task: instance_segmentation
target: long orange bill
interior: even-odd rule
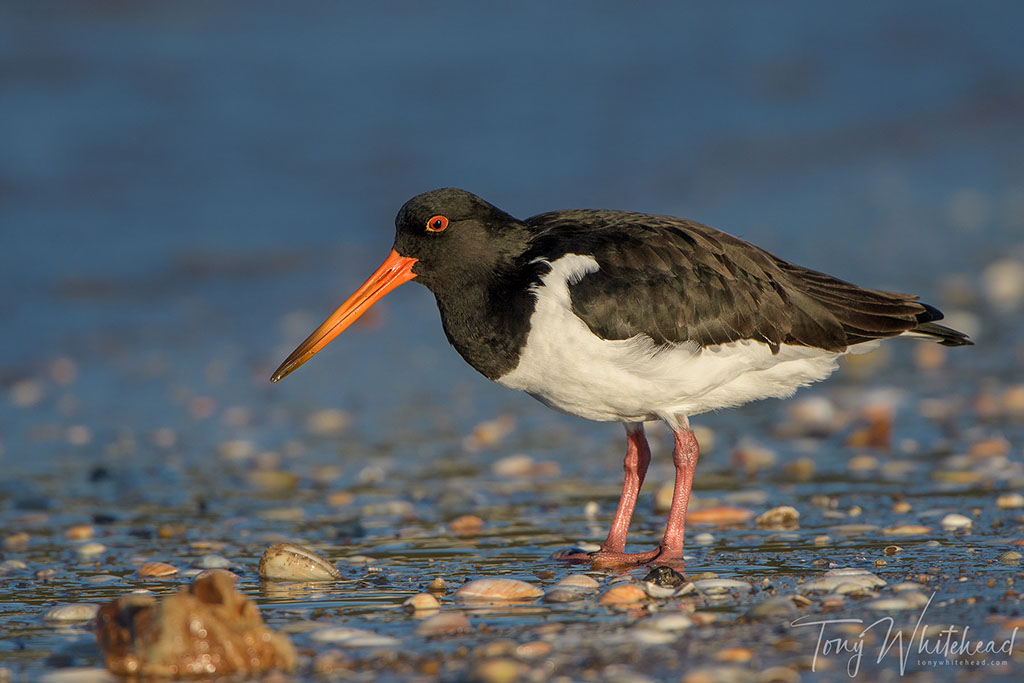
[[[277,382],[295,370],[323,348],[383,296],[400,285],[416,277],[411,269],[418,259],[402,256],[393,249],[384,262],[355,293],[351,296],[304,341],[298,346],[278,368],[271,377],[271,382]]]

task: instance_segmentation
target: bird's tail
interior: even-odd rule
[[[961,346],[974,344],[966,334],[946,326],[934,322],[943,319],[943,314],[937,309],[927,304],[922,303],[925,309],[922,313],[917,314],[918,325],[904,334],[931,340],[945,346]]]

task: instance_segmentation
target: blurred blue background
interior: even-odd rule
[[[34,419],[7,401],[0,410],[9,460],[25,461],[39,435],[78,421],[90,427],[86,445],[98,454],[119,435],[223,415],[228,406],[248,405],[249,418],[233,425],[288,425],[276,409],[333,405],[413,422],[408,405],[461,404],[468,423],[494,413],[487,400],[529,402],[489,388],[446,346],[429,292],[412,284],[389,296],[367,329],[354,329],[278,388],[265,382],[275,364],[383,260],[391,244],[394,213],[408,197],[439,186],[461,186],[522,217],[557,208],[600,207],[682,215],[742,236],[788,259],[875,287],[918,292],[934,304],[949,305],[942,283],[958,273],[969,287],[986,264],[1024,240],[1024,4],[928,2],[544,3],[6,2],[0,5],[0,317],[0,382],[11,389],[29,377],[38,383]],[[73,381],[62,375],[54,360],[72,360]],[[485,398],[457,403],[465,385]]]

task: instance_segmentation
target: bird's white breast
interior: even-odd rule
[[[566,413],[597,421],[674,420],[677,415],[692,415],[768,397],[786,397],[799,387],[826,378],[835,368],[841,354],[808,347],[785,345],[774,355],[767,344],[745,340],[702,349],[692,342],[658,347],[646,334],[623,340],[601,340],[571,309],[569,286],[600,267],[592,256],[569,254],[551,262],[551,270],[534,289],[537,304],[530,321],[531,327],[517,367],[496,380],[503,386],[527,392],[550,407]]]

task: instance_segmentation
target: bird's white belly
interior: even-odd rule
[[[569,254],[551,263],[552,268],[536,291],[537,299],[530,330],[517,367],[497,380],[500,385],[527,392],[550,407],[583,418],[600,421],[632,421],[669,419],[742,404],[756,399],[790,396],[798,387],[823,379],[833,372],[841,354],[808,347],[785,345],[774,355],[767,344],[745,340],[702,349],[692,342],[659,348],[646,335],[624,340],[603,340],[572,312],[568,286],[599,267],[593,257]]]

